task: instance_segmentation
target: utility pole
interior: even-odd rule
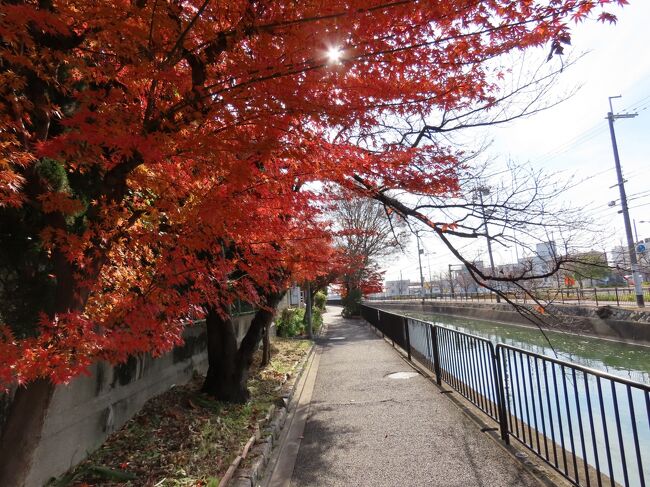
[[[306,308],[305,313],[307,328],[308,339],[313,339],[313,325],[312,310],[311,289],[311,285],[310,281],[306,281],[305,286],[305,302]]]
[[[450,286],[451,296],[453,299],[454,291],[453,279],[452,270],[452,264],[450,264],[448,265],[449,269],[449,274]]]
[[[614,128],[614,123],[615,119],[634,118],[637,114],[613,114],[612,99],[622,97],[619,95],[613,97],[609,97],[610,112],[607,114],[614,156],[622,209],[629,254],[633,276],[637,303],[638,307],[644,307],[644,298],[642,288],[641,277],[639,272],[635,246],[633,241],[632,230],[629,216],[627,198],[625,190],[624,183]]]
[[[424,278],[423,279],[422,263],[421,256],[424,250],[420,248],[420,241],[419,234],[417,231],[415,232],[416,236],[417,248],[418,252],[419,270],[420,274],[421,292],[422,303],[423,305],[425,301]]]
[[[490,239],[488,231],[488,225],[485,210],[483,198],[483,194],[489,194],[489,189],[484,186],[475,188],[479,195],[483,220],[484,224],[488,250],[489,257],[492,276],[496,276],[494,263]],[[500,304],[500,297],[498,293],[496,296],[496,302]]]

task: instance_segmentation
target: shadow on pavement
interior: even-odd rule
[[[342,480],[346,477],[331,467],[331,456],[347,456],[356,449],[357,428],[342,427],[310,417],[308,421],[300,447],[300,453],[293,474],[291,486],[321,486],[335,484]],[[342,445],[341,438],[347,438]]]

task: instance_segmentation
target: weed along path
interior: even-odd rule
[[[308,399],[299,401],[294,416],[302,418],[301,431],[291,433],[297,448],[283,448],[272,476],[267,478],[266,485],[317,486],[499,486],[539,486],[540,482],[527,468],[490,437],[435,385],[412,369],[390,345],[371,331],[365,322],[358,320],[344,320],[339,316],[340,308],[330,307],[325,317],[327,332],[318,341],[317,360],[307,373]]]

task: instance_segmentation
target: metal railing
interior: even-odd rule
[[[361,316],[386,337],[434,373],[438,384],[444,382],[498,424],[502,440],[509,443],[511,436],[577,486],[617,485],[645,487],[650,481],[650,386],[599,371],[503,344],[495,345],[488,340],[438,325],[363,305]]]
[[[610,288],[542,288],[532,291],[533,296],[540,300],[552,303],[573,304],[593,304],[597,306],[615,303],[617,307],[626,306],[636,307],[636,296],[634,287]],[[433,300],[454,301],[489,302],[496,302],[496,294],[492,292],[470,292],[460,291],[452,293],[427,293],[423,296],[415,295],[406,295],[375,297],[376,296],[365,298],[370,301],[389,300],[422,300],[429,301]],[[503,291],[506,296],[513,301],[526,303],[532,301],[529,294],[519,291]],[[650,286],[642,289],[645,301],[650,301]]]
[[[231,312],[231,316],[240,316],[254,313],[258,310],[256,306],[247,302],[238,299],[230,306]]]

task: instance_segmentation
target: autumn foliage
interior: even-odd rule
[[[437,143],[415,148],[400,144],[399,133],[388,128],[392,121],[497,101],[501,54],[545,45],[558,54],[569,39],[569,23],[594,16],[612,20],[603,7],[623,0],[562,0],[400,1],[352,0],[348,2],[215,0],[16,0],[0,4],[0,381],[5,384],[48,378],[55,382],[68,381],[101,357],[118,361],[135,352],[163,353],[179,342],[188,320],[201,317],[206,303],[225,311],[236,298],[264,306],[264,293],[328,270],[331,232],[322,215],[330,194],[314,182],[329,182],[364,195],[357,182],[361,179],[376,187],[442,195],[455,190],[456,149]]]

